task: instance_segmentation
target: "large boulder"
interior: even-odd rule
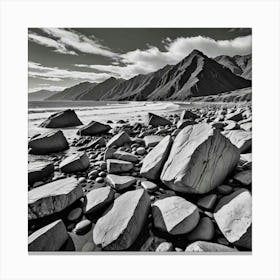
[[[89,167],[90,163],[89,159],[86,153],[82,152],[78,152],[66,158],[60,163],[59,167],[63,173],[72,173],[81,171],[85,170]]]
[[[29,149],[29,153],[34,154],[42,155],[47,154],[59,152],[63,151],[69,148],[69,145],[62,131],[58,130],[60,131],[54,131],[45,133],[31,138],[28,145],[30,150]]]
[[[133,170],[133,164],[130,162],[121,160],[113,159],[107,159],[107,169],[108,173],[116,174],[126,172],[131,170],[132,168]]]
[[[54,173],[54,166],[52,162],[46,161],[36,161],[28,164],[28,184],[32,184],[38,181],[41,181],[50,176]]]
[[[179,133],[175,139],[168,158],[163,168],[161,175],[161,179],[164,184],[175,191],[190,193],[206,193],[223,183],[226,178],[233,170],[238,162],[240,156],[239,151],[232,143],[217,130],[213,128],[210,125],[203,123],[192,126],[187,126]]]
[[[124,131],[122,131],[111,138],[108,142],[106,146],[107,146],[107,148],[115,146],[116,147],[120,147],[127,143],[130,143],[131,141],[130,136]]]
[[[130,187],[131,186],[135,183],[136,183],[136,179],[134,177],[130,176],[121,176],[112,174],[108,174],[106,178],[107,183],[111,186],[118,191],[123,190]]]
[[[49,116],[47,120],[46,120],[40,125],[41,127],[52,128],[60,128],[69,127],[78,126],[83,124],[79,119],[74,110],[69,109],[67,110],[61,111],[56,113]]]
[[[53,214],[59,212],[67,207],[83,196],[83,192],[82,188],[78,183],[76,179],[72,177],[67,178],[63,179],[52,182],[33,189],[28,192],[28,219],[30,220],[39,218]]]
[[[154,223],[155,228],[168,233],[172,235],[185,234],[193,230],[197,226],[200,217],[199,212],[197,206],[181,197],[177,196],[172,196],[157,200],[152,206],[152,211]]]
[[[45,226],[34,232],[28,237],[28,251],[58,251],[67,240],[69,236],[65,226],[62,220],[58,220],[54,222]]]
[[[126,250],[132,245],[140,233],[147,218],[150,206],[150,198],[146,191],[142,189],[131,191],[129,191],[118,197],[115,201],[111,209],[102,217],[96,223],[93,233],[93,240],[95,244],[103,248],[103,250]]]
[[[195,119],[199,118],[200,117],[191,111],[189,110],[183,110],[180,117],[181,120],[190,119],[194,120]]]
[[[197,252],[195,253],[202,252],[237,252],[237,250],[233,248],[222,245],[221,244],[204,241],[196,241],[187,246],[185,250],[187,252]]]
[[[152,113],[148,113],[147,122],[146,120],[146,125],[148,126],[150,125],[154,127],[161,126],[171,125],[171,122],[165,118],[162,117],[154,114]]]
[[[93,136],[105,133],[107,133],[111,128],[109,125],[103,124],[96,121],[91,121],[90,123],[80,128],[77,133],[80,135],[87,136]]]
[[[239,149],[240,153],[243,153],[250,152],[252,144],[252,133],[251,131],[239,130],[234,130],[230,131],[224,131],[223,134],[225,136]]]
[[[163,166],[168,156],[171,147],[172,141],[172,140],[171,136],[165,136],[161,141],[161,142],[156,145],[146,156],[143,161],[142,166],[140,172],[141,176],[151,180],[155,180],[159,178]]]
[[[229,242],[242,247],[249,249],[251,249],[252,244],[251,240],[252,212],[252,199],[251,195],[249,191],[245,189],[240,189],[229,195],[222,198],[219,202],[215,209],[214,218],[219,228]]]

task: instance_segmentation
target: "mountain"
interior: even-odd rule
[[[58,91],[41,90],[37,91],[29,93],[28,94],[28,101],[42,101],[58,93]]]

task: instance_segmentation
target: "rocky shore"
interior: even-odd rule
[[[83,125],[74,110],[68,110],[53,114],[40,125],[51,129],[45,134],[35,135],[29,139],[29,153],[42,156],[40,160],[29,163],[28,178],[28,222],[29,226],[28,251],[73,251],[92,252],[96,251],[211,252],[227,252],[252,251],[252,196],[251,192],[252,182],[252,112],[250,102],[229,106],[216,104],[194,107],[176,114],[166,114],[161,116],[149,113],[145,122],[130,124],[126,120],[120,121],[115,126],[111,126],[111,119],[104,123],[92,121]],[[75,138],[69,141],[60,129],[77,124],[77,133]],[[73,149],[73,155],[64,155],[69,148]]]

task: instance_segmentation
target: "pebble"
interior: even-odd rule
[[[169,242],[162,242],[162,244],[161,242],[157,248],[156,247],[156,252],[166,252],[173,251],[173,244]]]
[[[102,177],[97,177],[95,180],[96,183],[104,183],[104,178]]]
[[[188,240],[192,242],[195,241],[201,240],[205,241],[209,241],[214,238],[215,230],[214,225],[210,218],[206,217],[202,217],[204,218],[201,218],[198,224],[195,229],[188,234]]]
[[[35,182],[32,187],[35,188],[43,185],[45,183],[41,181],[37,181],[39,182]]]
[[[68,214],[67,219],[68,221],[72,222],[78,220],[82,214],[82,209],[80,208],[76,208],[74,209]]]
[[[80,177],[78,180],[79,183],[82,184],[80,183],[85,183],[86,182],[86,178],[84,177]]]
[[[90,231],[92,227],[92,222],[90,220],[86,219],[84,220],[83,220],[76,224],[76,225],[73,231],[75,233],[78,235],[83,235]]]
[[[99,170],[92,170],[88,175],[90,179],[93,179],[97,178],[99,172],[97,171]]]
[[[146,151],[145,148],[141,147],[140,147],[136,149],[136,154],[139,155],[144,155]]]
[[[141,186],[149,192],[153,192],[157,190],[158,188],[158,187],[155,183],[148,181],[142,181],[141,184]]]
[[[233,190],[233,188],[231,186],[227,185],[221,185],[217,187],[217,190],[220,194],[225,195],[230,194]]]
[[[105,176],[106,178],[107,173],[104,171],[102,171],[97,175],[104,178]]]
[[[210,194],[212,195],[208,195],[204,197],[199,200],[198,200],[197,204],[200,208],[211,211],[214,207],[217,200],[217,195],[215,194]]]

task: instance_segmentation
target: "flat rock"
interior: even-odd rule
[[[155,127],[160,126],[171,125],[171,122],[165,118],[152,113],[148,113],[148,115],[146,123],[147,126],[151,125],[151,126]]]
[[[82,235],[87,233],[88,232],[89,232],[92,227],[92,225],[93,225],[91,221],[87,219],[83,220],[76,224],[76,225],[73,231],[75,233],[78,235]]]
[[[237,130],[234,130],[230,131],[224,131],[223,134],[225,136],[239,149],[240,153],[245,153],[251,150],[252,142],[252,133],[251,131]]]
[[[116,147],[120,147],[127,143],[130,143],[131,141],[131,139],[129,135],[124,131],[122,131],[111,138],[108,142],[106,146],[107,146],[107,148],[115,146]]]
[[[243,118],[242,113],[244,112],[233,112],[235,113],[231,113],[227,115],[226,116],[227,120],[237,121],[235,122],[237,122],[242,120]]]
[[[135,163],[139,161],[137,156],[131,153],[130,153],[123,151],[115,151],[111,156],[110,158],[117,159],[125,161],[129,161],[130,162]]]
[[[172,235],[184,234],[189,232],[193,230],[197,225],[199,221],[199,212],[197,206],[190,202],[178,196],[172,196],[157,200],[152,206],[152,211],[154,223],[154,226],[161,231],[166,232]]]
[[[193,242],[198,240],[209,241],[213,239],[215,232],[214,224],[213,223],[209,217],[205,217],[201,218],[197,226],[189,233],[187,237],[189,241]]]
[[[216,194],[212,194],[201,198],[201,199],[198,200],[197,205],[199,207],[205,210],[212,211],[216,203],[217,199],[217,195]]]
[[[252,199],[251,195],[249,191],[245,189],[240,189],[229,195],[222,198],[217,205],[214,213],[214,217],[220,230],[229,242],[242,247],[246,248],[251,249],[251,235],[252,213]]]
[[[78,151],[82,151],[88,149],[92,149],[96,147],[98,144],[100,148],[101,147],[105,147],[106,146],[106,142],[104,138],[102,137],[98,137],[92,140],[87,144],[83,146],[78,148]]]
[[[232,143],[217,130],[212,128],[209,124],[201,123],[196,125],[186,127],[179,133],[175,139],[168,157],[161,174],[161,180],[165,185],[174,190],[177,191],[189,193],[206,193],[213,189],[222,183],[225,179],[233,170],[237,164],[240,156],[239,151]]]
[[[198,118],[200,117],[191,111],[189,110],[183,110],[180,117],[181,120],[186,119],[193,119],[193,120]]]
[[[28,251],[58,251],[67,240],[69,236],[68,235],[66,228],[62,220],[58,220],[48,225],[47,225],[31,234],[28,238]]]
[[[90,163],[89,159],[86,153],[82,152],[78,152],[78,153],[72,155],[66,158],[60,163],[59,167],[62,172],[67,173],[72,173],[86,170],[89,167]]]
[[[53,114],[49,116],[47,120],[46,120],[40,125],[41,127],[52,128],[60,128],[69,127],[78,126],[83,124],[80,120],[76,114],[74,110],[70,109],[62,111]]]
[[[195,241],[186,247],[185,251],[188,252],[237,252],[237,250],[233,248],[225,246],[220,244],[204,241]]]
[[[121,173],[129,171],[132,169],[133,169],[133,164],[130,162],[121,160],[113,159],[107,159],[107,169],[108,173],[113,173],[113,174],[117,173]]]
[[[87,136],[92,136],[101,134],[106,133],[112,128],[109,125],[100,123],[96,121],[91,121],[90,123],[82,127],[78,130],[77,134]]]
[[[156,146],[164,137],[159,135],[149,135],[144,137],[145,146],[148,148]]]
[[[46,161],[36,161],[28,164],[28,184],[32,184],[34,183],[42,180],[53,175],[54,171],[54,166],[52,162]]]
[[[28,145],[30,150],[29,149],[29,153],[34,154],[42,155],[47,154],[59,152],[63,151],[69,148],[69,145],[62,131],[58,130],[60,131],[54,131],[45,133],[31,138]]]
[[[83,192],[82,188],[78,183],[76,179],[72,177],[67,178],[63,179],[52,182],[33,189],[28,192],[28,220],[35,219],[50,215],[61,211],[70,205],[83,196]]]
[[[240,172],[235,175],[234,178],[237,181],[244,185],[248,185],[252,184],[252,170],[246,170],[241,172]]]
[[[126,250],[132,245],[140,233],[147,218],[150,207],[150,199],[148,194],[142,189],[131,191],[129,191],[120,196],[115,200],[112,208],[102,217],[96,223],[93,233],[93,242],[104,250]]]
[[[227,185],[221,185],[217,187],[217,191],[221,194],[223,195],[227,195],[233,192],[233,188],[231,186]]]
[[[112,174],[108,174],[106,178],[107,183],[115,189],[119,191],[119,190],[123,190],[130,187],[131,186],[136,182],[136,179],[134,177],[130,176],[121,176]]]
[[[158,188],[158,187],[155,183],[148,181],[143,181],[142,180],[141,185],[144,189],[150,193],[151,193],[157,190]]]
[[[246,131],[252,131],[252,122],[247,122],[240,125],[241,130],[242,129]]]
[[[142,166],[140,172],[141,176],[151,180],[155,180],[159,178],[161,173],[162,168],[168,157],[172,143],[172,139],[171,136],[166,136],[147,154],[143,161]]]
[[[192,120],[188,120],[182,119],[178,121],[177,125],[177,129],[182,129],[187,126],[196,124],[196,122]]]

